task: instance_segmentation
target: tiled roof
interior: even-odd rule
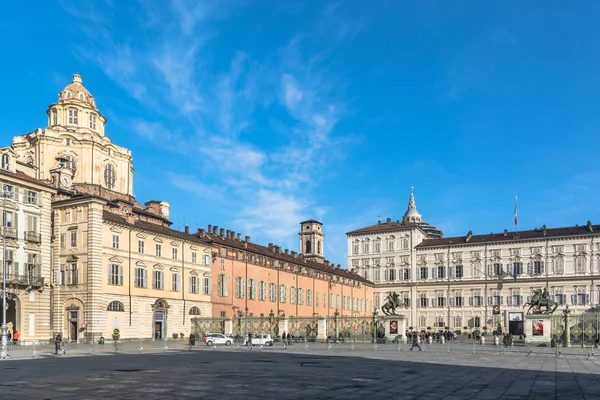
[[[106,221],[128,226],[166,236],[168,236],[179,239],[206,245],[210,246],[211,244],[208,240],[201,238],[194,234],[187,233],[172,229],[159,225],[140,220],[136,220],[132,223],[129,222],[123,217],[106,210],[103,211],[103,219]]]
[[[416,248],[421,248],[454,245],[467,245],[491,243],[512,241],[514,242],[526,240],[532,240],[573,236],[588,235],[594,235],[600,233],[600,225],[589,225],[555,228],[537,228],[533,230],[519,231],[518,236],[513,232],[494,233],[479,235],[472,235],[467,242],[467,236],[433,239],[427,239],[420,243]]]
[[[14,178],[18,179],[35,184],[46,187],[55,190],[57,190],[47,182],[45,181],[39,180],[28,175],[22,172],[17,170],[17,172],[15,173],[6,170],[0,169],[0,174],[14,177]]]
[[[330,266],[314,261],[308,261],[299,255],[295,256],[291,254],[287,254],[275,245],[271,248],[256,244],[251,242],[247,242],[233,238],[223,237],[206,232],[204,234],[208,239],[217,244],[238,249],[242,251],[249,252],[286,262],[291,264],[309,268],[318,271],[358,281],[369,285],[373,285],[373,283],[356,273],[343,269]]]

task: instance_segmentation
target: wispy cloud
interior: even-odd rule
[[[154,119],[138,117],[124,122],[139,136],[161,148],[185,155],[199,168],[193,173],[167,173],[166,177],[174,187],[212,201],[231,215],[232,223],[250,234],[272,240],[282,241],[284,245],[295,246],[298,223],[304,218],[322,218],[325,211],[312,201],[313,189],[332,162],[341,157],[350,140],[333,135],[337,125],[347,112],[343,92],[344,82],[330,70],[330,54],[327,48],[320,52],[308,51],[308,43],[318,32],[292,37],[284,47],[261,59],[252,58],[249,52],[237,49],[226,67],[216,64],[209,48],[220,33],[214,19],[226,19],[230,7],[239,10],[240,3],[204,3],[173,0],[155,8],[141,4],[140,18],[129,21],[146,33],[135,38],[116,36],[113,30],[117,8],[97,19],[87,20],[79,27],[87,40],[73,45],[75,52],[85,61],[96,65],[143,107],[153,111]],[[326,38],[332,28],[322,20],[331,17],[341,24],[340,3],[326,5],[316,26]],[[68,4],[62,7],[78,19],[83,13]],[[353,22],[348,32],[357,32],[359,28]],[[256,111],[262,112],[263,119],[257,118]],[[274,140],[264,141],[271,135]]]

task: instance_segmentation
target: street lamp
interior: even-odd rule
[[[569,314],[573,311],[569,309],[568,303],[563,311],[564,321],[564,336],[563,347],[570,347],[570,338],[569,319]]]
[[[6,311],[7,307],[6,298],[6,273],[7,275],[6,266],[6,225],[7,221],[6,214],[6,199],[8,196],[8,192],[4,188],[2,193],[3,201],[2,226],[3,253],[2,262],[2,314],[1,337],[0,359],[4,359],[8,358],[8,333]]]

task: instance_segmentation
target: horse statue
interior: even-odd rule
[[[385,304],[381,308],[382,312],[386,315],[399,315],[396,313],[396,309],[404,305],[398,294],[395,292],[390,292],[387,297]]]
[[[541,289],[533,289],[533,295],[530,301],[524,304],[524,308],[529,305],[530,306],[526,314],[529,314],[532,308],[537,307],[541,309],[542,306],[547,308],[540,313],[543,314],[551,314],[558,308],[558,304],[550,298],[547,288]]]

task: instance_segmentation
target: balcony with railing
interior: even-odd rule
[[[41,243],[41,234],[37,233],[39,232],[31,231],[25,231],[25,240],[30,242],[37,243]]]
[[[17,230],[15,227],[1,226],[0,226],[2,234],[2,236],[4,236],[7,238],[17,239]]]
[[[7,285],[30,286],[34,288],[44,287],[44,278],[40,276],[40,274],[31,272],[27,274],[7,273],[6,277],[6,281]],[[2,273],[0,270],[0,278],[2,278]]]

